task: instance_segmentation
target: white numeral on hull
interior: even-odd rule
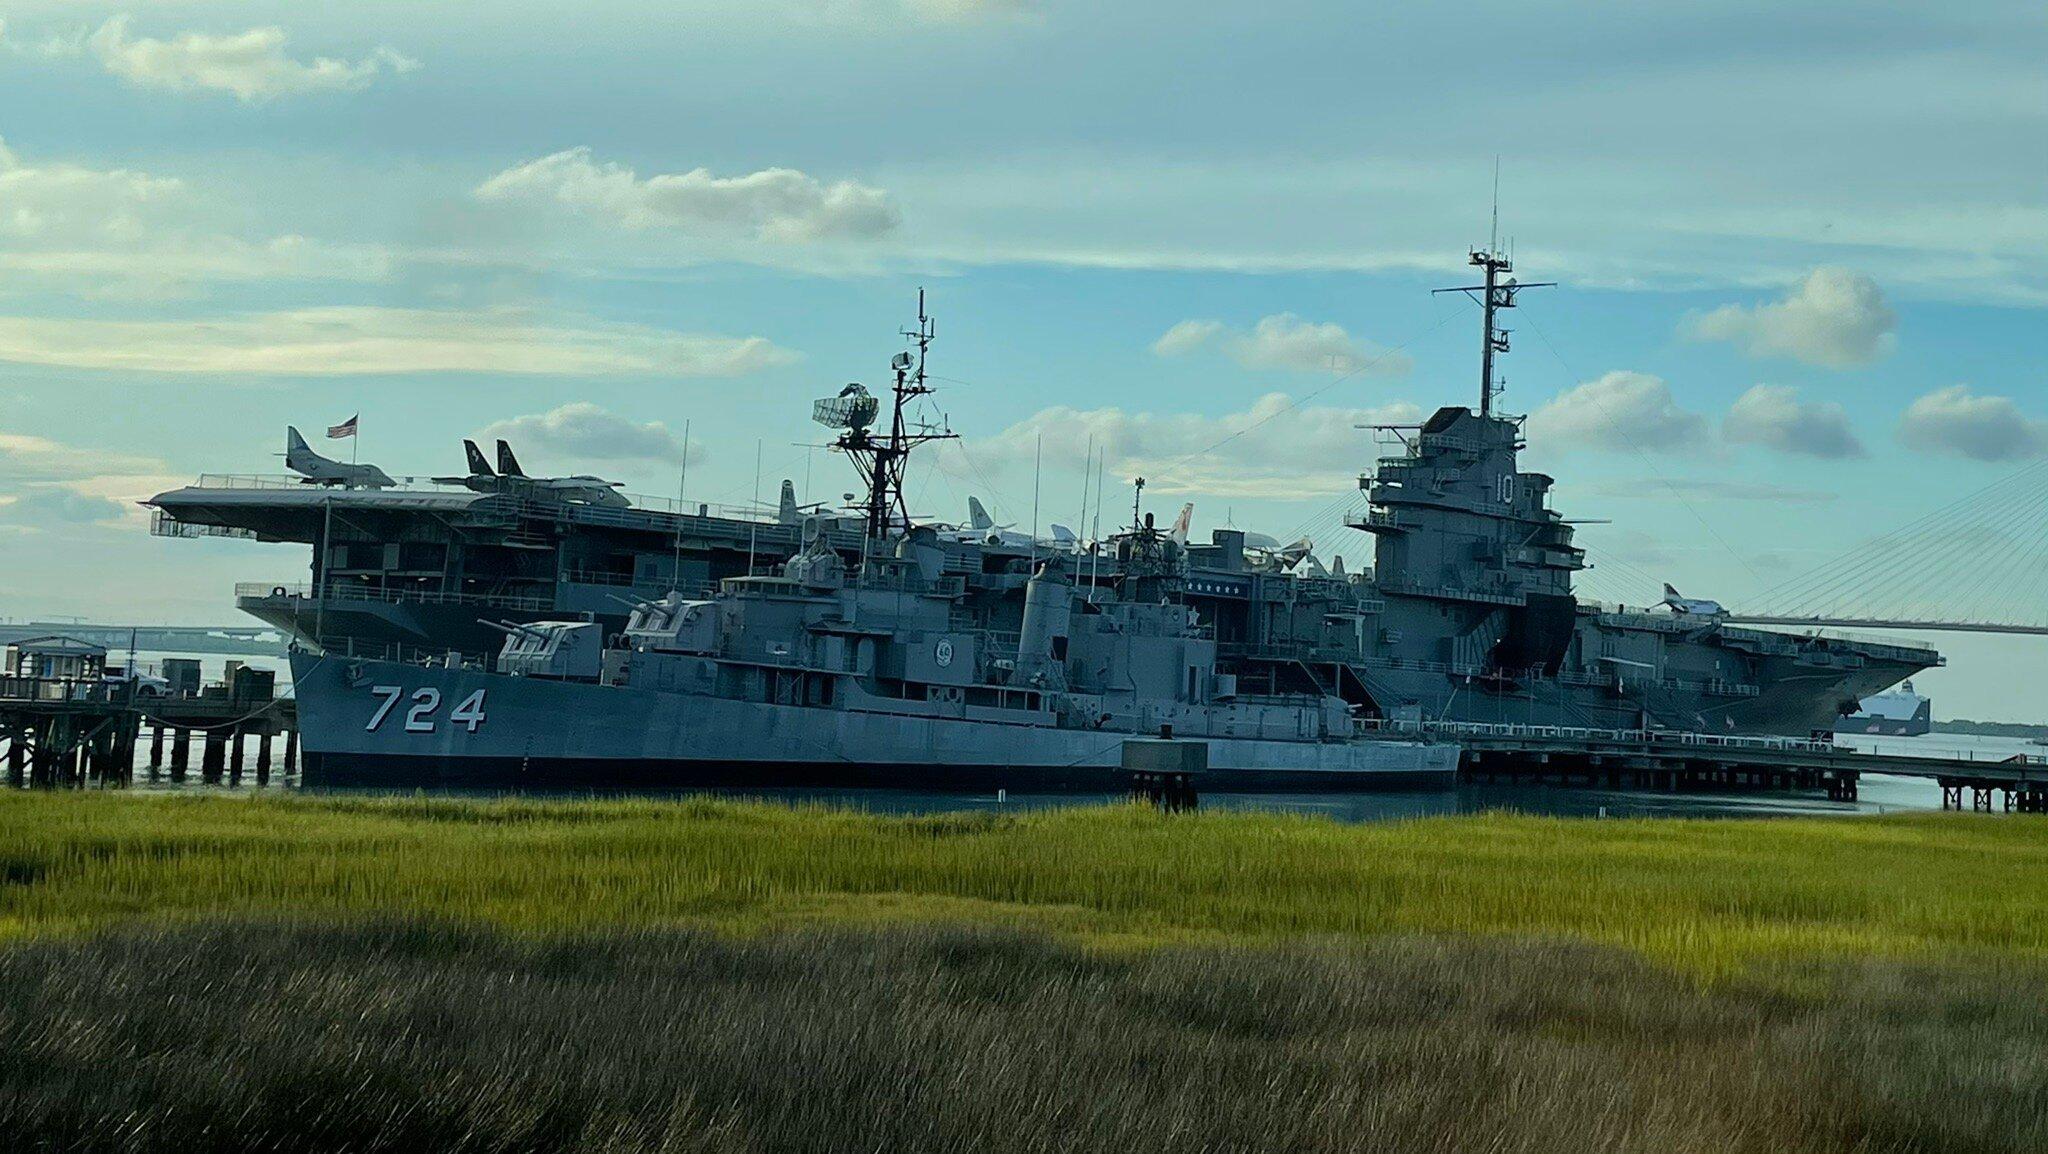
[[[421,687],[410,694],[412,705],[405,713],[404,732],[427,734],[435,732],[437,726],[434,716],[443,701],[439,688]],[[464,698],[448,715],[450,721],[474,735],[488,718],[485,709],[487,690],[479,689]],[[371,694],[380,701],[365,727],[369,733],[379,730],[402,699],[408,695],[402,686],[381,685],[371,687]]]

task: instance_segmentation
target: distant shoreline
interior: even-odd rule
[[[2048,725],[2007,722],[1979,721],[1966,719],[1933,722],[1934,732],[2031,739],[2048,738]]]

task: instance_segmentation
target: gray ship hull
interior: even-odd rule
[[[1923,718],[1893,718],[1853,715],[1838,719],[1834,728],[1835,733],[1843,735],[1905,736],[1924,736],[1932,732],[1931,720]]]
[[[540,789],[653,789],[679,787],[897,787],[948,790],[1121,790],[1131,779],[1121,767],[1123,745],[1134,733],[782,705],[299,653],[293,657],[306,785],[313,787]],[[1324,741],[1276,734],[1207,738],[1210,769],[1199,777],[1199,788],[1222,791],[1322,791],[1449,786],[1455,782],[1460,752],[1455,745],[1388,739]]]

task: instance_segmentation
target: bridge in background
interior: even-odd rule
[[[1810,570],[1745,600],[1723,619],[1731,623],[1808,630],[1839,629],[2048,637],[2048,458],[2033,463],[1901,527],[1875,536]],[[1602,553],[1598,571],[1585,574],[1585,584],[1599,596],[1654,605],[1661,594],[1661,580],[1619,558]],[[1712,591],[1687,590],[1697,595],[1713,596]]]
[[[29,638],[56,635],[74,638],[111,650],[126,651],[132,642],[137,649],[148,651],[214,654],[230,656],[285,656],[289,640],[268,626],[252,625],[197,627],[158,625],[125,625],[64,621],[0,622],[0,645]]]

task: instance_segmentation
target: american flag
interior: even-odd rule
[[[326,435],[329,439],[342,439],[356,437],[358,429],[358,414],[339,424],[328,427]]]

